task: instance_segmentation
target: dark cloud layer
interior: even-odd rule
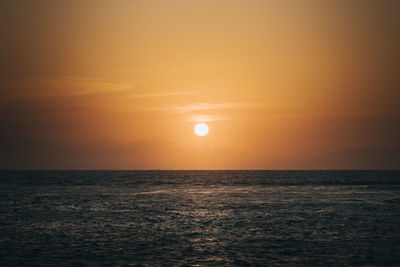
[[[16,139],[3,137],[1,144],[2,150],[0,154],[0,169],[134,169],[399,169],[400,155],[400,149],[357,148],[344,150],[315,157],[305,157],[301,159],[282,160],[264,159],[260,156],[220,147],[215,147],[202,150],[191,147],[183,147],[164,139],[157,139],[147,142],[143,141],[125,144],[111,140],[106,140],[90,143],[62,143],[43,141],[31,139]]]

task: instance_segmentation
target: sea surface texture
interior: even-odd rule
[[[148,266],[378,266],[400,266],[400,171],[0,171],[0,266],[113,266],[117,265]]]

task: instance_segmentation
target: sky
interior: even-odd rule
[[[0,169],[400,169],[400,1],[394,0],[310,1],[179,0],[107,1],[40,1],[4,0],[0,2]],[[194,134],[193,127],[200,122],[208,123],[210,132],[202,138]]]

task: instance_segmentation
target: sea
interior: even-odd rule
[[[201,171],[0,171],[0,266],[400,266],[400,171]]]

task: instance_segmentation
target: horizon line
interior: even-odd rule
[[[400,171],[400,167],[399,169],[0,169],[0,171]]]

